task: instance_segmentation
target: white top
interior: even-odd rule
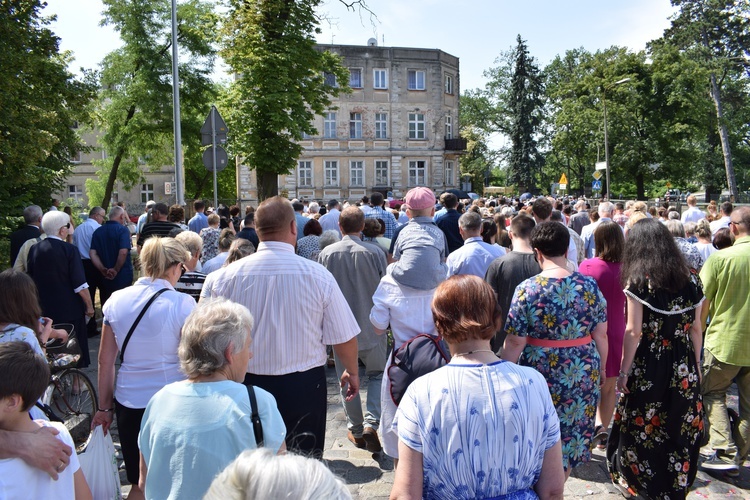
[[[719,219],[711,222],[710,223],[710,228],[713,236],[715,236],[719,229],[725,228],[729,227],[730,217],[728,216],[724,216]]]
[[[0,459],[0,499],[36,499],[75,500],[74,474],[81,468],[75,451],[70,457],[70,463],[59,475],[58,480],[53,480],[46,472],[28,465],[20,458]],[[36,420],[43,426],[56,428],[60,433],[55,437],[75,450],[75,445],[68,431],[62,423]]]
[[[0,342],[23,341],[30,345],[36,353],[44,358],[45,355],[37,338],[35,333],[29,328],[14,323],[10,323],[0,330]],[[46,416],[42,410],[34,406],[28,411],[33,419],[47,420]],[[1,494],[0,498],[4,498]]]
[[[702,219],[706,218],[706,214],[701,210],[697,207],[690,207],[681,215],[681,222],[684,224],[688,222],[697,222]]]
[[[468,274],[475,275],[483,279],[492,261],[506,254],[505,248],[484,242],[481,237],[472,237],[464,240],[464,245],[453,252],[449,255],[446,262],[448,270],[447,277],[462,274]]]
[[[153,280],[145,277],[138,280],[133,286],[114,292],[103,308],[104,322],[112,328],[118,348],[121,349],[126,335],[138,315],[153,294],[166,287],[170,290],[160,295],[151,305],[137,326],[130,339],[116,380],[115,397],[119,403],[127,407],[136,409],[145,408],[152,396],[166,384],[185,379],[185,375],[179,370],[179,362],[177,354],[181,329],[187,317],[197,304],[189,295],[175,291],[168,281],[161,279]]]
[[[340,235],[339,221],[340,211],[336,209],[332,209],[322,216],[320,217],[318,221],[321,225],[323,231],[330,230],[334,230]]]
[[[703,262],[705,263],[710,255],[714,253],[719,250],[710,243],[704,243],[698,242],[693,244],[703,258]]]
[[[161,389],[150,401],[143,417],[138,443],[148,469],[146,481],[146,496],[150,499],[171,499],[202,498],[216,475],[220,472],[243,451],[257,448],[251,420],[251,408],[247,388],[237,382],[227,380],[215,382],[195,383],[182,381],[170,384]],[[285,438],[286,429],[273,396],[262,388],[254,387],[263,433],[264,446],[277,453]]]
[[[203,266],[202,272],[206,275],[215,271],[221,268],[225,262],[229,254],[229,251],[220,253],[215,257],[207,261]]]
[[[422,290],[402,285],[395,281],[390,274],[381,279],[380,283],[373,296],[373,307],[370,314],[370,321],[376,328],[384,330],[390,325],[394,338],[394,345],[398,347],[411,338],[419,334],[426,334],[437,335],[431,312],[431,304],[435,289]]]
[[[352,312],[332,274],[320,264],[295,254],[293,246],[283,242],[261,241],[255,253],[237,261],[208,277],[217,277],[205,282],[203,291],[211,297],[222,296],[246,306],[254,317],[255,323],[252,334],[254,355],[248,363],[248,372],[261,375],[280,375],[303,371],[324,365],[327,359],[326,346],[344,343],[355,337],[360,330]]]
[[[409,387],[399,406],[394,424],[401,442],[423,455],[423,498],[490,498],[530,489],[539,479],[545,452],[560,440],[559,419],[543,376],[534,369],[503,361],[487,365],[447,365],[414,381]],[[537,498],[527,495],[518,498]]]
[[[91,246],[92,236],[95,230],[102,226],[93,218],[88,218],[79,226],[77,228],[73,235],[73,242],[80,252],[82,259],[90,259],[89,251]]]

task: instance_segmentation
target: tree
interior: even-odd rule
[[[510,181],[522,191],[531,190],[538,186],[537,182],[540,177],[543,160],[538,150],[536,136],[539,131],[542,120],[543,96],[543,85],[539,70],[533,58],[529,54],[525,41],[518,34],[516,48],[514,52],[514,64],[508,97],[508,116],[510,123],[509,133],[511,144],[510,167]]]
[[[723,154],[727,185],[731,195],[737,198],[738,192],[732,155],[732,146],[724,106],[723,93],[727,80],[741,78],[746,60],[747,49],[750,45],[750,5],[745,1],[736,2],[732,0],[671,0],[672,5],[681,8],[672,20],[672,25],[665,33],[663,40],[655,42],[673,44],[707,69],[707,89],[715,108],[718,132]]]
[[[93,124],[103,132],[99,140],[108,155],[106,159],[99,161],[99,180],[88,179],[86,185],[89,196],[107,209],[116,181],[121,181],[126,191],[143,179],[143,169],[173,164],[173,134],[171,56],[171,12],[169,2],[154,0],[103,0],[105,6],[103,23],[111,26],[118,31],[124,43],[122,47],[108,54],[102,63],[99,100]],[[216,52],[211,42],[216,38],[218,22],[213,3],[202,0],[187,0],[178,6],[178,41],[181,61],[179,65],[183,143],[185,153],[186,187],[196,189],[187,196],[205,195],[205,179],[212,175],[203,170],[200,153],[200,126],[218,92],[210,79]]]
[[[19,215],[24,206],[32,203],[47,204],[53,191],[60,189],[72,169],[71,158],[84,148],[76,130],[77,121],[93,96],[93,87],[87,79],[77,80],[66,68],[71,56],[59,52],[59,38],[47,27],[52,19],[42,16],[44,4],[39,0],[0,1],[0,51],[4,60],[0,66],[0,218]],[[9,229],[8,224],[0,220],[0,229]]]
[[[228,127],[232,133],[230,146],[232,153],[257,172],[259,200],[276,195],[278,190],[278,175],[290,172],[301,152],[301,146],[296,142],[302,139],[304,133],[315,135],[312,120],[316,114],[322,114],[332,102],[330,97],[348,89],[348,71],[342,66],[339,57],[329,52],[316,50],[313,36],[320,31],[315,10],[321,0],[229,0],[229,11],[224,27],[223,57],[237,78],[231,87],[227,112]]]

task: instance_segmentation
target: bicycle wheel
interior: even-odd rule
[[[57,416],[61,418],[72,436],[77,448],[81,447],[87,440],[90,433],[91,423],[97,408],[97,396],[93,385],[89,378],[81,371],[77,369],[66,369],[62,373],[53,375],[52,380],[43,398],[43,402],[48,405]]]

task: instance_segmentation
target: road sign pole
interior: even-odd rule
[[[176,0],[172,0],[171,5],[172,53],[173,100],[174,159],[175,163],[175,171],[176,191],[175,195],[177,204],[184,205],[184,183],[182,167],[181,125],[178,63],[179,59],[178,54],[177,33]]]
[[[212,154],[213,176],[214,207],[214,210],[216,210],[218,206],[217,172],[217,161],[216,138],[216,108],[212,105],[211,114],[212,142],[212,147],[213,151]]]

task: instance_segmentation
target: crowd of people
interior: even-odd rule
[[[240,207],[209,209],[198,200],[188,221],[182,206],[149,202],[136,227],[133,246],[126,207],[94,208],[75,230],[68,213],[31,206],[24,211],[25,226],[11,235],[11,269],[0,274],[0,402],[0,485],[11,489],[15,477],[35,477],[40,496],[91,497],[65,427],[42,422],[34,407],[49,379],[43,348],[48,338],[66,336],[52,324],[72,323],[81,340],[80,367],[89,365],[87,337],[101,334],[98,362],[98,410],[91,423],[107,432],[116,421],[131,498],[277,498],[280,491],[301,491],[295,498],[350,498],[347,488],[319,462],[325,448],[327,407],[326,365],[335,367],[351,446],[392,457],[397,468],[391,498],[560,498],[572,469],[590,460],[594,447],[604,451],[612,481],[625,497],[684,498],[699,469],[736,476],[750,448],[750,331],[746,320],[750,303],[750,208],[725,203],[701,210],[691,195],[683,213],[670,206],[649,207],[643,202],[612,203],[547,197],[459,200],[455,194],[418,187],[408,191],[403,201],[391,203],[378,192],[355,202],[267,199],[240,219]],[[421,334],[444,340],[451,355],[447,364],[411,382],[401,399],[393,396],[393,351]],[[738,422],[731,424],[725,398],[732,383],[737,383],[740,403]],[[367,401],[359,397],[361,372],[366,377]],[[97,291],[102,313],[100,333],[95,311]],[[699,455],[705,436],[711,455]]]

